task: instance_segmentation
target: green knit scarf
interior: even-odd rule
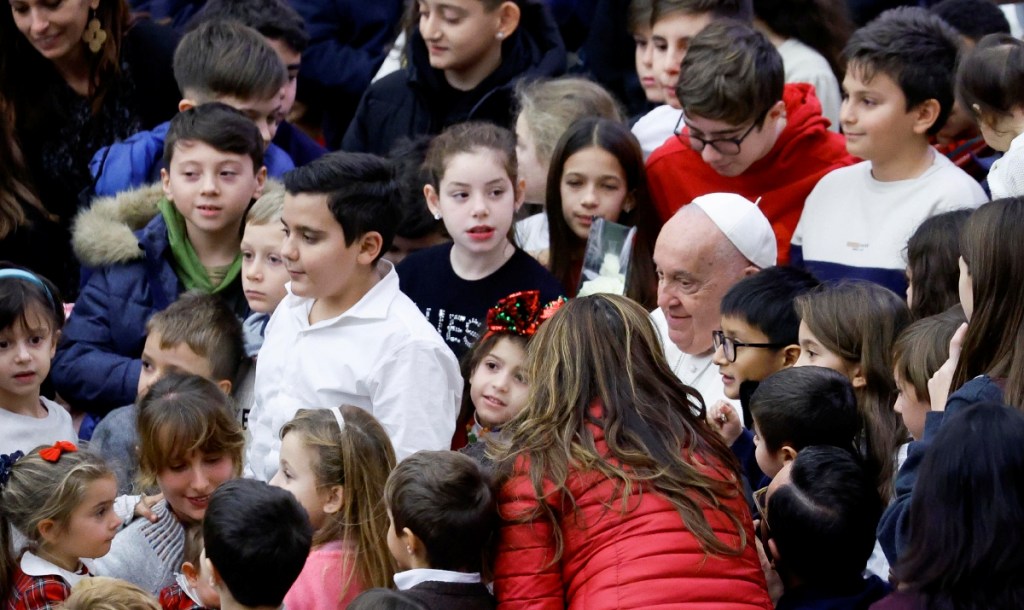
[[[167,227],[168,239],[173,259],[173,265],[175,272],[187,290],[197,289],[207,293],[218,293],[231,284],[240,274],[242,257],[239,251],[219,285],[213,286],[206,268],[202,263],[187,236],[185,219],[168,199],[164,198],[158,204],[158,208],[165,221]]]

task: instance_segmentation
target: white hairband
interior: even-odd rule
[[[343,432],[345,428],[344,418],[341,411],[342,407],[338,407],[330,409],[336,420],[339,426],[339,430]]]

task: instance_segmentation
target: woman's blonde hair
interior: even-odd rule
[[[231,458],[234,468],[234,476],[240,476],[243,462],[244,436],[231,404],[231,399],[212,382],[200,376],[172,373],[158,380],[140,401],[137,421],[139,445],[139,483],[145,490],[156,486],[158,473],[191,452],[199,451],[205,454],[224,454]]]
[[[62,449],[55,462],[43,458],[39,452],[47,447],[39,447],[10,466],[6,482],[0,477],[0,599],[8,599],[14,569],[18,560],[11,535],[11,528],[15,529],[26,538],[25,550],[35,552],[44,544],[38,526],[44,521],[50,520],[61,526],[67,523],[72,513],[82,501],[91,483],[101,479],[116,477],[103,458],[86,450],[70,452]]]
[[[304,446],[316,453],[312,469],[316,474],[318,486],[323,489],[338,485],[343,487],[343,504],[341,510],[329,515],[314,536],[313,545],[319,545],[338,540],[348,541],[354,550],[355,570],[346,565],[341,569],[343,599],[354,582],[366,587],[392,587],[395,564],[387,545],[389,522],[384,497],[384,486],[397,461],[390,440],[380,423],[367,411],[351,405],[345,405],[334,409],[300,409],[292,420],[282,426],[281,439],[290,433],[299,434]],[[339,426],[336,415],[339,411],[345,425]]]
[[[59,606],[60,610],[162,610],[155,597],[136,585],[126,581],[108,577],[97,576],[82,579],[73,588],[70,596]]]
[[[631,512],[640,493],[655,492],[675,506],[685,526],[709,554],[739,555],[747,543],[742,518],[725,503],[741,495],[738,465],[730,450],[704,420],[705,406],[697,391],[681,383],[666,364],[661,344],[647,311],[628,298],[602,294],[572,300],[542,326],[529,345],[525,368],[531,385],[527,406],[509,425],[510,436],[495,449],[500,473],[515,473],[517,457],[528,460],[527,472],[539,501],[534,513],[506,516],[530,521],[538,516],[551,520],[556,547],[555,562],[562,556],[562,533],[548,499],[560,495],[573,508],[576,502],[568,485],[571,469],[600,473],[615,483],[615,491],[605,502],[610,508],[617,502],[622,515]],[[704,511],[708,508],[721,511],[736,532],[737,544],[729,544],[718,538]],[[608,450],[599,451],[595,441],[597,427],[603,435]]]
[[[612,95],[600,85],[585,78],[573,77],[563,77],[548,80],[522,81],[515,91],[520,114],[525,120],[536,149],[537,159],[544,168],[548,166],[556,146],[563,133],[576,121],[585,117],[603,118],[622,123],[624,119],[621,107]]]

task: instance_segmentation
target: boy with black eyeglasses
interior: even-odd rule
[[[789,241],[802,212],[803,202],[820,178],[833,169],[855,162],[847,152],[843,136],[828,130],[829,121],[821,116],[821,106],[809,84],[785,84],[782,58],[765,37],[746,24],[728,20],[714,21],[693,38],[682,64],[676,92],[683,109],[673,137],[655,151],[646,164],[651,197],[664,222],[681,206],[699,196],[715,192],[732,192],[756,202],[772,225],[778,241],[779,265],[788,262]]]

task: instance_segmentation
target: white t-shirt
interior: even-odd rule
[[[645,162],[652,152],[662,146],[670,137],[674,137],[674,130],[679,121],[682,111],[666,104],[655,108],[639,119],[633,126],[631,130],[641,146]]]
[[[549,249],[550,245],[549,225],[546,212],[540,212],[515,223],[515,234],[516,242],[520,248],[531,254]]]
[[[797,39],[789,38],[776,48],[783,59],[786,83],[808,83],[814,86],[816,95],[822,106],[822,114],[831,121],[830,131],[839,132],[839,122],[841,99],[840,84],[824,56]]]
[[[46,417],[39,418],[13,413],[0,407],[0,455],[13,453],[19,450],[27,454],[33,449],[41,445],[51,445],[62,440],[77,443],[77,437],[70,414],[60,405],[44,397],[40,397],[41,404],[47,411]]]
[[[989,186],[993,199],[999,199],[1024,195],[1024,133],[1015,137],[1011,142],[1008,150],[1002,157],[994,162],[987,176]]]
[[[867,161],[832,171],[821,179],[807,198],[801,217],[792,237],[791,262],[811,270],[821,281],[852,278],[874,281],[902,295],[906,288],[904,250],[910,237],[924,220],[940,213],[963,208],[976,208],[988,199],[976,181],[941,154],[934,154],[932,165],[916,179],[880,182],[871,175],[871,163]]]
[[[399,461],[418,450],[449,449],[462,396],[463,381],[455,356],[412,301],[399,290],[398,276],[390,262],[381,260],[377,269],[382,279],[351,308],[339,316],[310,325],[307,318],[314,301],[288,292],[266,327],[264,343],[257,360],[254,390],[255,400],[248,421],[252,439],[247,452],[246,475],[269,482],[279,468],[280,430],[300,408],[332,408],[347,404],[371,411],[388,433]]]

